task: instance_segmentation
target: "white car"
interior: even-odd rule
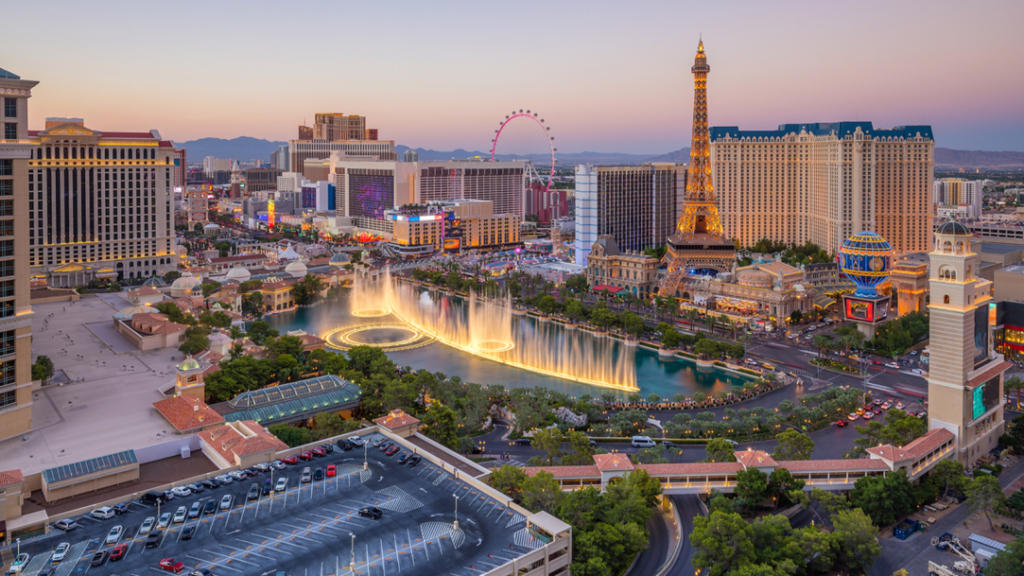
[[[357,435],[356,436],[352,436],[347,439],[356,446],[363,446],[366,442],[366,440]]]
[[[229,484],[233,482],[234,478],[231,476],[227,474],[223,474],[216,477],[215,479],[219,481],[223,484]]]
[[[270,464],[270,467],[276,470],[282,470],[286,468],[288,466],[279,460],[277,460]]]
[[[275,488],[275,492],[282,492],[287,489],[288,481],[288,477],[281,477],[277,482]]]
[[[168,512],[169,513],[162,513],[158,521],[157,527],[161,529],[165,529],[170,525],[171,521],[172,514]]]
[[[110,507],[102,507],[92,511],[91,516],[97,519],[107,519],[115,517],[115,511]]]
[[[233,471],[227,474],[235,480],[240,481],[245,480],[248,476],[244,473],[240,471]]]
[[[173,522],[177,524],[178,523],[182,523],[186,520],[188,509],[184,506],[180,506],[176,511],[173,517]]]
[[[30,557],[28,553],[20,553],[14,561],[11,566],[12,571],[18,572],[27,565]]]
[[[51,557],[51,561],[56,562],[62,561],[67,554],[71,546],[69,543],[63,542],[58,545],[55,549]]]
[[[889,363],[885,363],[885,366],[889,368],[898,369],[900,368],[899,364],[898,364],[894,362],[887,362]]]
[[[119,525],[112,528],[105,539],[105,543],[109,545],[114,544],[119,540],[123,532],[123,527]]]
[[[139,534],[144,535],[149,534],[152,530],[156,521],[155,517],[147,517],[142,524],[140,530]]]
[[[224,511],[225,510],[229,510],[231,506],[233,498],[229,493],[221,498],[220,505],[220,510]]]
[[[175,496],[182,497],[186,497],[192,494],[190,489],[185,486],[180,486],[172,489],[171,491]]]

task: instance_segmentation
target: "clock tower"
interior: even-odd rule
[[[953,221],[942,224],[936,231],[934,248],[930,255],[929,279],[930,357],[928,384],[928,416],[930,429],[944,428],[956,435],[956,458],[966,466],[995,447],[1003,430],[1003,375],[1011,365],[993,350],[989,317],[992,283],[977,276],[980,260],[972,245],[973,236],[963,224]]]

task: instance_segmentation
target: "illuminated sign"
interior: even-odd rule
[[[889,299],[873,300],[861,299],[847,296],[844,300],[845,306],[845,315],[847,320],[872,323],[887,319],[889,308]]]
[[[274,218],[275,214],[274,200],[268,200],[268,219],[267,217],[268,224],[268,228],[273,228],[275,222]]]

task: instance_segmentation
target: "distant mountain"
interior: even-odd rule
[[[288,142],[277,142],[243,136],[228,140],[219,138],[203,138],[191,141],[175,143],[175,146],[186,148],[187,160],[191,163],[201,163],[204,157],[211,156],[222,159],[234,159],[242,161],[261,160],[268,160],[271,153],[277,150],[280,145],[286,145]]]
[[[1024,152],[969,151],[935,147],[935,166],[962,168],[998,168],[1002,169],[1019,168],[1024,168]]]
[[[675,151],[648,159],[647,162],[672,163],[689,163],[690,148],[686,147]]]

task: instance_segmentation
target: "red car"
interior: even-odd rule
[[[182,562],[178,561],[173,558],[167,558],[160,561],[159,566],[161,569],[175,573],[181,572],[184,568],[184,564]]]
[[[126,553],[128,546],[127,544],[119,544],[111,550],[109,559],[112,561],[116,561],[122,559]]]
[[[289,465],[295,465],[299,462],[297,457],[293,455],[294,456],[289,456],[281,459],[282,462]]]
[[[308,461],[313,459],[313,454],[310,450],[302,453],[301,452],[298,456],[299,459],[304,461]]]
[[[326,476],[329,477],[335,477],[336,475],[336,466],[333,464],[331,464],[326,467]]]
[[[315,457],[321,457],[326,456],[326,450],[320,447],[318,447],[308,451]]]
[[[395,444],[388,448],[384,453],[388,456],[392,456],[401,450],[401,448],[399,445]]]
[[[839,427],[843,427],[847,426],[848,422],[845,420],[840,420],[836,422],[836,425]]]

